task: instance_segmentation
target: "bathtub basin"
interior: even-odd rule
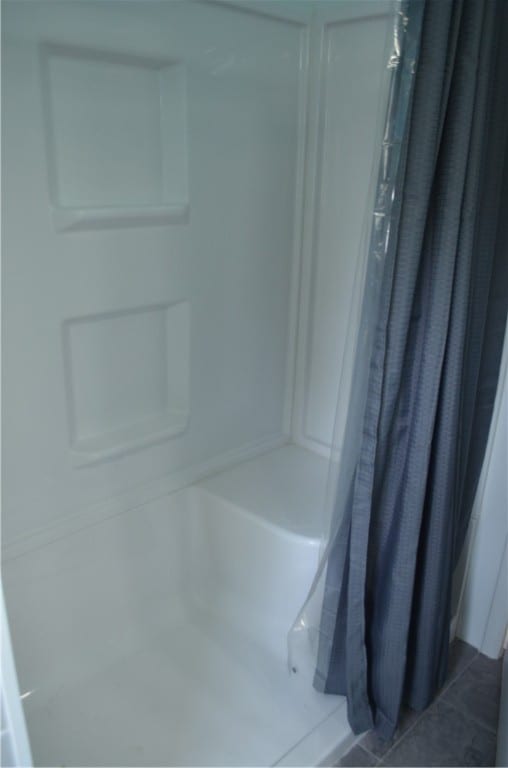
[[[138,765],[304,765],[326,763],[352,743],[342,697],[325,696],[314,691],[307,677],[290,672],[287,662],[287,633],[315,572],[320,540],[312,534],[301,508],[290,514],[291,496],[316,501],[308,486],[318,479],[315,465],[302,473],[306,451],[288,446],[166,497],[94,525],[5,563],[4,580],[19,678],[35,765]],[[298,465],[302,489],[294,488],[295,476],[280,469]]]

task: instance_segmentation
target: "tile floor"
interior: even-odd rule
[[[489,659],[462,641],[456,640],[452,645],[448,680],[434,703],[424,713],[404,712],[392,742],[384,742],[371,733],[367,733],[341,760],[339,766],[493,766],[495,762],[496,738],[502,671],[502,662]]]

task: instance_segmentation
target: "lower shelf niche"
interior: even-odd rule
[[[64,361],[69,424],[70,444],[73,462],[77,466],[100,462],[179,435],[186,429],[189,417],[189,376],[190,304],[183,301],[174,304],[158,305],[68,319],[63,327]]]

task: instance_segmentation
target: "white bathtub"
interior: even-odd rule
[[[301,449],[286,446],[179,492],[93,526],[4,564],[4,580],[21,689],[35,765],[234,765],[317,764],[331,760],[352,743],[342,698],[318,694],[304,676],[288,672],[285,638],[315,571],[318,554],[319,511],[316,507],[323,493],[326,462]]]

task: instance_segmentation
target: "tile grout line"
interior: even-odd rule
[[[369,750],[368,747],[364,746],[361,742],[358,742],[358,744],[368,755],[370,757],[375,761],[376,761],[376,765],[378,764],[380,760],[379,756],[376,755]]]
[[[476,652],[460,671],[448,680],[439,692],[435,699],[426,709],[422,711],[411,725],[400,736],[389,748],[383,755],[379,756],[374,753],[366,746],[361,741],[370,733],[368,732],[358,741],[351,747],[350,751],[356,746],[360,746],[363,751],[374,761],[376,766],[380,766],[393,751],[420,722],[432,708],[444,695],[452,685],[453,685],[460,679],[473,663],[481,654],[477,649]],[[491,730],[474,718],[474,722],[488,731]],[[464,714],[458,707],[453,707],[463,714]]]
[[[453,709],[469,721],[483,730],[492,735],[497,736],[498,728],[493,728],[483,722],[474,714],[470,712],[465,709],[462,709],[460,705],[453,702],[446,701],[445,704]]]
[[[366,753],[368,757],[369,757],[375,762],[375,766],[377,766],[379,762],[379,758],[368,750],[368,748],[364,747],[361,743],[361,741],[359,741],[355,743],[344,757],[355,749],[355,747],[359,747],[362,751]]]
[[[378,760],[378,764],[384,763],[386,759],[393,751],[406,737],[420,722],[453,684],[458,681],[470,666],[475,659],[480,655],[478,650],[460,672],[459,672],[445,684],[430,706],[423,710],[412,725],[402,734],[399,739],[395,741],[383,756]]]
[[[341,760],[351,753],[356,747],[360,747],[367,755],[369,757],[374,761],[376,766],[378,765],[380,758],[374,754],[366,747],[361,743],[361,739],[367,734],[364,734],[359,740],[353,743],[348,752],[343,755],[340,759]],[[340,761],[338,765],[340,768]]]
[[[469,668],[476,659],[482,654],[477,650],[476,652],[462,670],[455,675],[455,677],[451,678],[446,683],[440,691],[438,695],[435,700],[437,701],[453,684],[459,680]]]
[[[411,733],[416,726],[423,718],[426,714],[430,708],[430,707],[425,710],[421,712],[412,725],[410,725],[406,731],[401,734],[400,738],[395,741],[387,751],[380,759],[379,763],[384,763],[385,760],[392,752],[406,737],[410,733]]]
[[[359,741],[358,744],[364,752],[366,752],[368,756],[374,760],[376,766],[379,764],[380,758],[374,754],[366,747],[362,745]]]

